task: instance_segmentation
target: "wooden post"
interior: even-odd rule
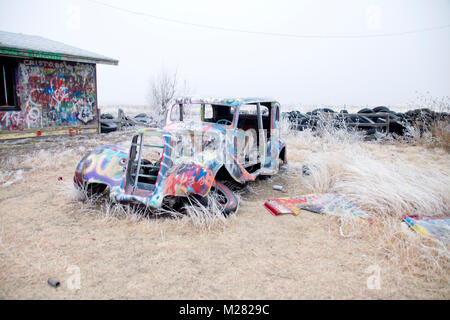
[[[122,123],[124,119],[124,114],[123,110],[119,108],[118,113],[118,131],[121,131],[122,127]]]
[[[101,133],[101,124],[100,120],[101,110],[100,108],[97,108],[97,114],[98,118],[97,122],[98,128],[98,133]]]
[[[389,134],[390,122],[390,115],[388,112],[386,120],[386,135]]]

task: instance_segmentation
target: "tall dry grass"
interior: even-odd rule
[[[450,259],[449,243],[439,239],[427,238],[409,229],[402,221],[402,215],[434,216],[450,216],[450,158],[448,150],[449,123],[434,125],[421,133],[414,127],[408,127],[409,134],[403,140],[385,134],[374,141],[364,141],[363,133],[351,131],[344,127],[336,128],[335,124],[330,123],[320,126],[316,131],[308,130],[297,132],[289,129],[288,123],[284,123],[282,130],[287,140],[289,160],[298,173],[301,169],[305,174],[299,174],[299,184],[304,193],[333,192],[342,195],[356,204],[373,218],[372,223],[362,223],[342,217],[335,217],[340,236],[356,241],[365,241],[378,256],[387,259],[405,273],[405,281],[415,281],[416,277],[422,277],[429,282],[439,282],[448,286],[450,279],[449,265]]]
[[[447,134],[441,133],[449,128],[440,130],[441,136],[433,135],[430,130],[420,135],[416,133],[415,128],[409,126],[408,130],[413,133],[408,136],[408,140],[397,141],[390,135],[379,134],[379,138],[374,141],[364,141],[364,133],[350,130],[343,125],[339,126],[331,122],[325,122],[315,130],[292,131],[285,122],[282,131],[288,140],[289,160],[301,163],[301,168],[308,168],[308,174],[301,177],[301,185],[309,192],[333,192],[341,194],[358,205],[366,211],[377,216],[394,216],[399,217],[403,215],[438,216],[448,215],[450,211],[450,179],[448,162],[450,158],[446,148],[442,149],[446,142],[440,137]],[[426,144],[422,141],[432,135],[432,140]],[[292,150],[296,153],[292,157]]]
[[[445,149],[448,153],[450,150],[450,125],[448,122],[440,121],[434,124],[431,128],[431,133],[434,138],[434,142],[433,140],[432,146],[436,147],[440,147]]]

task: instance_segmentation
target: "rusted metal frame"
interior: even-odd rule
[[[257,113],[258,133],[258,142],[259,140],[258,151],[259,159],[261,164],[261,168],[263,167],[265,159],[266,154],[266,145],[265,136],[263,128],[263,123],[262,119],[261,106],[259,102],[255,105],[257,105]],[[261,155],[261,150],[263,150],[262,154]],[[262,135],[261,137],[261,133],[262,131]]]
[[[355,122],[351,123],[347,123],[347,125],[357,126],[362,127],[385,127],[386,125],[386,123],[376,123],[372,124],[368,123],[362,123]]]
[[[133,187],[132,193],[133,195],[136,190],[139,176],[139,174],[141,166],[141,162],[143,139],[143,135],[141,132],[140,137],[140,143],[138,155],[138,163],[137,170],[135,176],[134,186]],[[133,175],[132,173],[131,175]]]
[[[376,123],[372,124],[368,123],[364,123],[354,122],[346,123],[347,125],[361,127],[386,127],[386,134],[389,133],[390,118],[390,114],[388,113],[354,113],[352,114],[342,114],[346,118],[354,116],[357,117],[362,116],[370,118],[376,117],[375,118],[383,117],[387,120],[386,121],[385,123]]]
[[[118,112],[118,117],[117,121],[118,119],[117,125],[118,123],[118,131],[121,131],[122,127],[122,123],[124,119],[123,115],[124,113],[122,109],[119,109]]]

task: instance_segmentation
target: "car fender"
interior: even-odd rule
[[[99,147],[87,154],[79,163],[76,169],[74,179],[75,184],[79,186],[84,186],[93,183],[99,183],[104,184],[111,188],[122,184],[125,174],[125,170],[128,158],[128,150],[122,147],[114,145],[108,145]]]
[[[203,196],[207,195],[211,187],[214,183],[215,177],[220,169],[224,166],[232,178],[241,183],[248,181],[253,181],[255,178],[244,169],[236,160],[229,164],[225,164],[218,162],[216,158],[215,158],[203,163],[194,162],[194,161],[181,163],[170,168],[164,183],[164,195],[183,196],[185,195],[196,194]]]

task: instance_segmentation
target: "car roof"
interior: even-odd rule
[[[227,98],[205,97],[178,97],[172,100],[176,103],[191,104],[198,103],[203,103],[208,104],[221,105],[229,107],[234,107],[246,104],[257,103],[277,102],[276,100],[268,98],[249,97],[245,98]]]

